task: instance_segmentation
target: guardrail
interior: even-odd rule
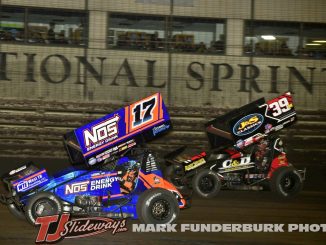
[[[14,156],[35,157],[63,158],[67,157],[62,141],[62,136],[64,133],[124,106],[123,104],[68,102],[45,101],[39,100],[16,100],[0,99],[0,156],[5,157]],[[204,130],[204,123],[215,116],[222,114],[228,111],[227,109],[209,108],[195,108],[171,107],[169,110],[174,129],[171,133],[161,138],[154,141],[150,144],[152,148],[160,153],[165,153],[173,150],[177,147],[185,144],[194,149],[207,149],[209,146]],[[294,155],[302,161],[317,161],[326,155],[326,111],[298,111],[298,121],[294,126],[284,130],[280,133],[287,145],[289,156]]]

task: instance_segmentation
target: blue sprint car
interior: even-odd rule
[[[46,169],[37,167],[34,163],[29,163],[11,171],[2,177],[9,194],[0,196],[0,201],[8,206],[9,210],[16,216],[27,220],[34,225],[38,217],[48,216],[56,214],[67,213],[78,216],[99,216],[115,218],[139,218],[141,222],[153,224],[165,224],[174,222],[178,218],[179,210],[188,206],[187,201],[175,187],[175,186],[164,179],[155,155],[151,150],[143,147],[144,143],[163,134],[172,128],[169,116],[160,93],[152,95],[76,129],[64,135],[64,143],[73,166],[52,176],[47,173]]]

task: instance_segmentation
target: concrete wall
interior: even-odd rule
[[[261,20],[271,20],[326,23],[326,1],[322,0],[279,0],[272,1],[258,0],[194,0],[192,7],[175,6],[173,15],[217,18],[226,20],[226,55],[214,55],[156,52],[111,50],[107,48],[108,13],[113,12],[170,15],[169,5],[146,4],[136,3],[136,0],[77,0],[73,1],[59,0],[2,0],[0,4],[24,6],[86,10],[89,14],[89,37],[88,48],[39,45],[29,45],[0,43],[0,130],[0,156],[49,157],[66,157],[62,142],[62,135],[71,130],[140,98],[159,91],[168,105],[174,127],[173,133],[154,142],[152,148],[161,152],[166,152],[186,143],[192,148],[206,149],[208,144],[203,128],[204,123],[211,118],[232,108],[238,107],[263,96],[269,99],[290,89],[294,92],[295,105],[298,110],[299,122],[283,134],[292,149],[292,155],[310,163],[316,161],[316,156],[325,156],[325,124],[326,60],[318,60],[293,58],[249,57],[243,55],[244,31],[244,22],[252,17]]]
[[[33,6],[55,8],[80,9],[89,11],[89,39],[88,48],[36,45],[0,44],[0,53],[12,53],[16,55],[7,55],[6,68],[5,72],[7,77],[2,76],[0,83],[0,97],[5,98],[27,99],[32,98],[62,101],[124,102],[133,101],[157,91],[162,92],[168,104],[178,106],[202,106],[224,108],[235,108],[263,95],[270,98],[290,89],[295,93],[296,106],[300,109],[324,109],[326,73],[326,60],[320,60],[289,58],[251,58],[243,55],[243,42],[244,21],[251,18],[251,10],[254,9],[254,19],[311,22],[326,22],[326,0],[273,1],[261,0],[254,2],[253,9],[250,0],[219,0],[193,1],[193,7],[174,6],[174,16],[189,16],[222,18],[226,19],[226,55],[213,55],[172,53],[170,57],[168,53],[160,52],[120,51],[107,49],[106,41],[109,12],[127,12],[167,15],[171,12],[169,5],[144,4],[131,0],[120,1],[110,0],[75,1],[3,0],[0,4],[8,5]],[[245,79],[253,75],[250,67],[244,72],[244,65],[254,65],[260,72],[254,76],[258,89],[249,88],[251,79]],[[83,57],[101,75],[97,80],[76,57]],[[153,66],[153,84],[149,84],[149,65]],[[28,61],[28,54],[33,56],[33,62]],[[31,81],[31,72],[35,81]],[[103,73],[101,74],[101,65],[103,65]],[[273,87],[273,82],[278,85]]]
[[[325,94],[325,76],[326,60],[309,60],[282,58],[252,58],[241,56],[224,56],[189,54],[172,54],[171,84],[168,83],[168,54],[157,52],[117,51],[102,49],[88,49],[86,57],[84,49],[76,48],[52,47],[21,45],[7,45],[1,44],[1,53],[12,53],[7,55],[5,75],[7,79],[0,82],[0,93],[2,98],[40,98],[46,100],[68,101],[123,102],[133,101],[157,91],[162,92],[169,104],[179,106],[206,106],[222,108],[234,108],[260,97],[270,98],[289,89],[295,93],[296,106],[300,109],[323,109]],[[250,72],[250,67],[243,66],[252,64],[258,68],[259,72],[254,80],[259,88],[250,90]],[[96,79],[92,73],[80,62],[78,57],[85,57],[90,66],[99,74],[100,78]],[[148,70],[152,64],[153,70],[153,84],[150,84]],[[276,67],[276,88],[273,89],[273,67]],[[33,55],[34,63],[28,62],[28,55]],[[218,77],[213,69],[220,64]],[[227,79],[223,79],[229,72],[226,66],[232,70]],[[28,76],[28,69],[33,70],[33,76]],[[243,74],[242,70],[246,68],[246,75]]]

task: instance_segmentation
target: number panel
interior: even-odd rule
[[[131,105],[129,108],[129,120],[128,118],[129,123],[127,124],[129,127],[129,132],[133,132],[159,120],[160,110],[161,110],[160,105],[159,97],[158,94],[154,94],[156,95],[151,96]]]
[[[268,107],[267,116],[277,119],[283,118],[285,116],[293,110],[293,105],[291,99],[289,102],[289,98],[285,97],[279,97],[268,102]]]

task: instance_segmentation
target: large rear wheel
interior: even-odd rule
[[[49,216],[59,214],[63,213],[62,212],[62,204],[59,198],[54,195],[53,193],[49,192],[40,192],[32,197],[29,201],[26,207],[25,213],[27,221],[33,225],[35,225],[36,220],[38,217]]]
[[[160,188],[154,188],[147,190],[141,194],[137,203],[137,214],[139,219],[142,223],[149,224],[165,224],[174,223],[178,217],[180,212],[178,202],[176,198],[170,191]]]

